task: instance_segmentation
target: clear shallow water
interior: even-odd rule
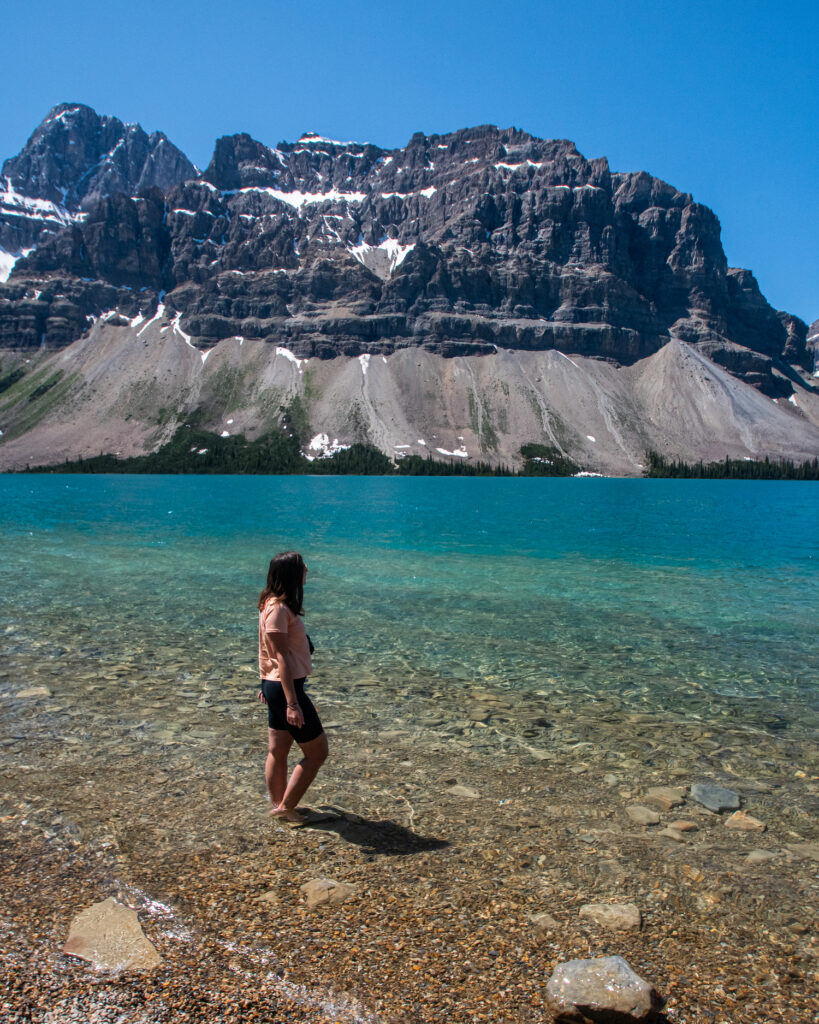
[[[38,684],[85,663],[89,671],[124,661],[171,690],[180,680],[252,679],[255,656],[255,602],[272,552],[293,547],[303,552],[310,567],[305,620],[319,650],[313,686],[350,684],[350,700],[372,700],[379,687],[400,701],[447,691],[467,712],[470,688],[613,700],[622,708],[673,714],[722,715],[757,728],[781,719],[800,731],[815,722],[819,657],[815,640],[819,605],[819,486],[809,482],[197,477],[110,477],[0,476],[0,628],[5,638],[6,687]],[[359,680],[377,681],[376,689],[354,690]]]

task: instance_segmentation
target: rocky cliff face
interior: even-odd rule
[[[814,376],[819,375],[819,320],[815,320],[810,326],[807,333],[807,339],[808,357],[813,359],[814,367]]]
[[[541,140],[519,130],[483,126],[440,136],[417,134],[400,150],[331,140],[310,133],[272,149],[243,133],[218,140],[211,163],[201,175],[166,138],[97,114],[86,107],[64,105],[53,109],[19,156],[5,162],[6,199],[0,209],[0,245],[17,257],[6,285],[0,285],[0,347],[20,352],[65,347],[82,336],[96,317],[150,318],[159,304],[202,352],[235,337],[283,347],[296,357],[380,356],[420,348],[444,357],[550,350],[631,365],[675,342],[685,343],[772,398],[786,398],[797,387],[809,388],[813,362],[804,322],[769,307],[750,271],[726,267],[717,217],[690,196],[644,172],[612,173],[605,158],[588,160],[567,140]]]
[[[155,187],[163,194],[175,185],[197,175],[197,169],[160,131],[148,135],[139,125],[123,123],[115,117],[101,116],[87,106],[76,104],[60,104],[52,109],[17,156],[5,160],[0,177],[0,245],[6,254],[6,266],[15,258],[44,242],[46,238],[74,225],[82,224],[97,204],[117,195],[134,195]]]

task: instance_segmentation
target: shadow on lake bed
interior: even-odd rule
[[[309,828],[315,830],[333,832],[346,841],[360,847],[367,853],[381,855],[402,855],[446,848],[450,845],[448,841],[417,834],[410,829],[389,820],[372,820],[331,805],[324,805],[318,808],[306,810],[305,821],[298,823],[284,823],[295,829]]]

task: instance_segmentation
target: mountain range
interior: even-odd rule
[[[542,140],[519,130],[482,126],[443,135],[415,134],[402,149],[333,140],[311,133],[272,148],[242,133],[218,139],[209,166],[200,172],[168,138],[72,103],[52,108],[18,155],[3,163],[0,193],[0,468],[13,469],[103,452],[131,455],[159,447],[187,417],[222,435],[294,429],[293,402],[305,451],[315,456],[361,440],[395,456],[424,453],[444,458],[515,462],[522,443],[546,442],[594,473],[638,473],[648,450],[686,459],[784,457],[799,461],[819,454],[819,400],[814,361],[819,329],[768,305],[750,271],[727,267],[715,213],[647,172],[612,172],[605,158],[587,159],[567,140]]]

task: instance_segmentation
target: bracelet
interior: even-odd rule
[[[286,707],[293,709],[297,709],[301,706],[297,703],[287,703]]]

